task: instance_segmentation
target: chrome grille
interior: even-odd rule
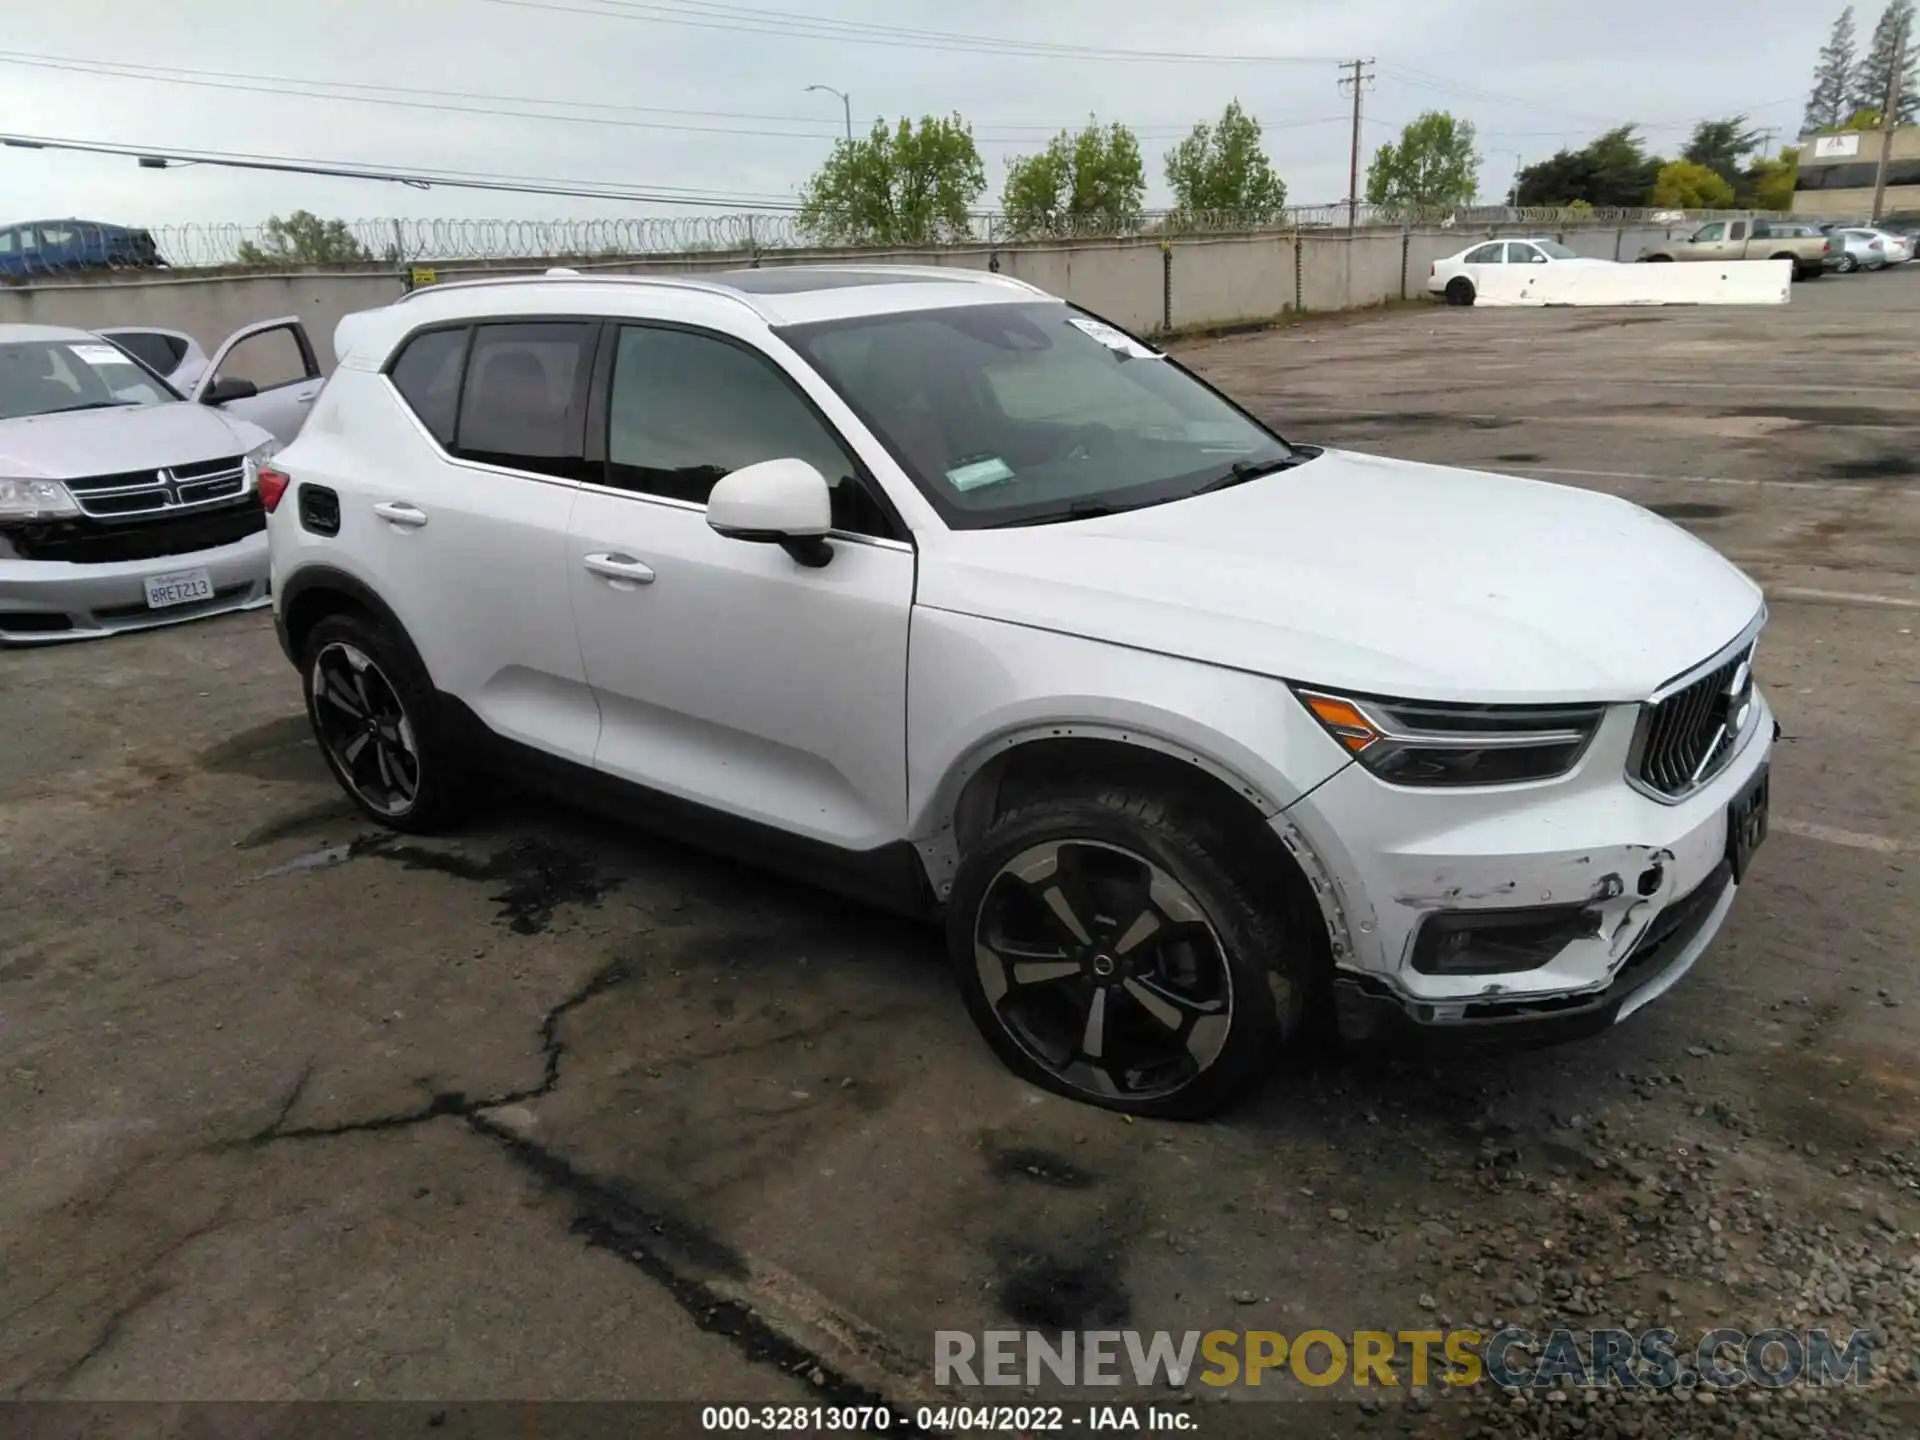
[[[64,482],[85,515],[97,518],[115,518],[186,509],[232,500],[242,494],[248,485],[243,457],[236,456],[153,470],[87,477]]]
[[[1751,662],[1755,646],[1747,644],[1717,667],[1655,703],[1643,707],[1629,771],[1643,786],[1663,798],[1680,799],[1710,781],[1732,758],[1752,711]]]

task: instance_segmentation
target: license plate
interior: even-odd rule
[[[214,598],[214,590],[209,573],[203,569],[192,569],[145,577],[144,582],[147,606],[151,609],[162,609]]]
[[[1734,882],[1739,884],[1753,853],[1766,838],[1768,830],[1769,795],[1769,767],[1763,766],[1728,806],[1727,856]]]

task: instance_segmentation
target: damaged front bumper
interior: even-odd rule
[[[1554,781],[1526,786],[1448,791],[1391,787],[1354,764],[1326,782],[1273,822],[1308,867],[1333,943],[1338,1014],[1343,1035],[1356,1039],[1388,1032],[1522,1044],[1571,1038],[1607,1028],[1664,993],[1690,970],[1723,925],[1737,889],[1730,859],[1728,807],[1751,790],[1768,763],[1775,724],[1761,697],[1752,724],[1734,757],[1711,782],[1675,805],[1638,793],[1624,778],[1637,707],[1615,707],[1573,773]]]

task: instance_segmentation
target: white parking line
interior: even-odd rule
[[[1785,833],[1816,841],[1885,854],[1897,854],[1913,850],[1920,850],[1920,846],[1888,837],[1850,831],[1813,822],[1802,821],[1781,817],[1775,817],[1769,822],[1771,827]]]
[[[1870,593],[1823,590],[1815,588],[1786,586],[1766,588],[1767,598],[1821,604],[1846,605],[1875,608],[1920,610],[1920,600],[1903,597]]]

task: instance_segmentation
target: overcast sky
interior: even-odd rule
[[[1563,0],[1049,0],[976,0],[964,5],[898,0],[753,0],[767,12],[1074,45],[1300,59],[1226,65],[979,54],[663,22],[663,11],[736,27],[746,6],[697,7],[681,0],[146,0],[15,0],[0,38],[0,131],[109,143],[689,190],[788,201],[842,131],[841,101],[809,83],[850,91],[856,132],[877,116],[958,111],[975,126],[995,204],[1009,158],[1090,114],[1140,130],[1155,204],[1166,200],[1161,157],[1176,135],[1235,96],[1266,125],[1266,145],[1296,204],[1334,202],[1346,194],[1349,133],[1334,59],[1374,57],[1362,157],[1425,108],[1446,108],[1480,127],[1483,194],[1504,193],[1518,152],[1530,161],[1621,121],[1641,120],[1656,148],[1676,149],[1694,118],[1742,111],[1790,139],[1836,4],[1809,7],[1772,0],[1612,0],[1602,7]],[[506,195],[216,169],[140,170],[133,160],[0,148],[0,221],[65,215],[150,226],[192,221],[250,222],[298,208],[339,216],[544,217],[704,212],[614,201]],[[295,96],[278,80],[456,94],[357,93],[452,111]],[[192,85],[47,68],[30,60],[196,72]],[[1863,40],[1879,10],[1871,1],[1858,12]],[[500,116],[495,106],[570,119]],[[657,125],[764,133],[717,134]]]

